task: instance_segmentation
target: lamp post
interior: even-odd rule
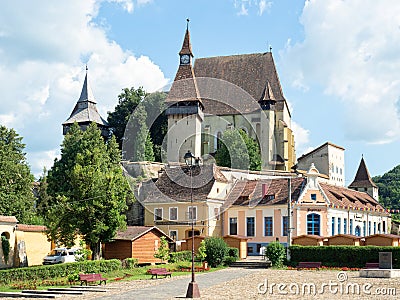
[[[191,217],[191,227],[192,241],[191,270],[192,275],[191,282],[189,283],[186,295],[186,298],[200,298],[200,294],[198,286],[195,280],[194,256],[194,224],[193,197],[192,174],[192,169],[195,165],[196,159],[194,155],[192,154],[190,150],[188,150],[188,152],[184,155],[184,159],[186,164],[189,168],[190,176],[190,188],[191,194],[190,198],[191,204],[191,214],[189,214],[189,217]]]

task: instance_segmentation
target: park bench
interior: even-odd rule
[[[93,282],[99,281],[100,284],[100,286],[103,281],[105,285],[107,279],[102,277],[102,275],[98,273],[93,273],[91,274],[79,274],[79,279],[81,282],[81,286],[85,283],[87,287],[88,283]]]
[[[299,262],[297,268],[297,270],[306,269],[315,269],[319,270],[319,269],[321,266],[321,262]]]
[[[171,272],[167,271],[167,269],[165,268],[152,268],[154,269],[150,269],[146,272],[151,275],[152,275],[151,279],[153,279],[155,275],[156,279],[159,277],[157,276],[162,276],[167,277],[167,276],[171,277]]]
[[[367,262],[365,265],[365,269],[378,269],[379,267],[379,263],[371,262]]]

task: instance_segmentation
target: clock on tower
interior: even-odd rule
[[[190,55],[188,54],[185,54],[181,55],[180,59],[180,63],[183,65],[185,65],[189,64],[190,60]]]

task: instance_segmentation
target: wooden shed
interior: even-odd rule
[[[301,236],[294,237],[292,240],[292,244],[300,245],[305,246],[323,246],[324,237],[317,235],[299,235]]]
[[[400,235],[386,234],[375,234],[365,237],[365,245],[368,246],[372,245],[377,246],[399,246]]]
[[[181,244],[181,249],[182,251],[187,250],[191,251],[192,249],[192,237],[184,238],[185,242]],[[195,234],[194,239],[194,249],[195,253],[196,253],[200,245],[200,243],[206,238],[203,236],[196,236]]]
[[[333,245],[347,245],[360,246],[361,244],[361,237],[353,235],[345,234],[338,234],[327,238],[328,242],[328,245],[332,246]]]
[[[228,244],[229,247],[234,247],[239,249],[239,258],[241,259],[245,259],[247,256],[247,241],[249,238],[244,236],[232,235],[227,235],[223,237],[224,241]]]
[[[104,246],[104,251],[103,255],[105,259],[118,259],[122,260],[128,258],[137,258],[139,264],[150,263],[160,263],[161,259],[154,258],[154,255],[157,251],[160,244],[161,237],[164,236],[169,243],[174,242],[171,238],[155,226],[151,227],[143,226],[128,226],[125,231],[118,231],[116,236],[113,242],[107,243]]]

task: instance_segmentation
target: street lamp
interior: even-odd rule
[[[195,280],[194,256],[194,218],[193,201],[193,197],[192,174],[192,169],[196,164],[199,161],[195,157],[191,152],[189,149],[188,152],[184,155],[184,159],[186,164],[189,168],[190,174],[190,188],[191,194],[190,198],[191,204],[191,214],[189,214],[189,217],[191,217],[191,225],[192,243],[191,268],[192,278],[190,283],[189,283],[186,295],[186,298],[200,298],[200,294],[198,286]]]

